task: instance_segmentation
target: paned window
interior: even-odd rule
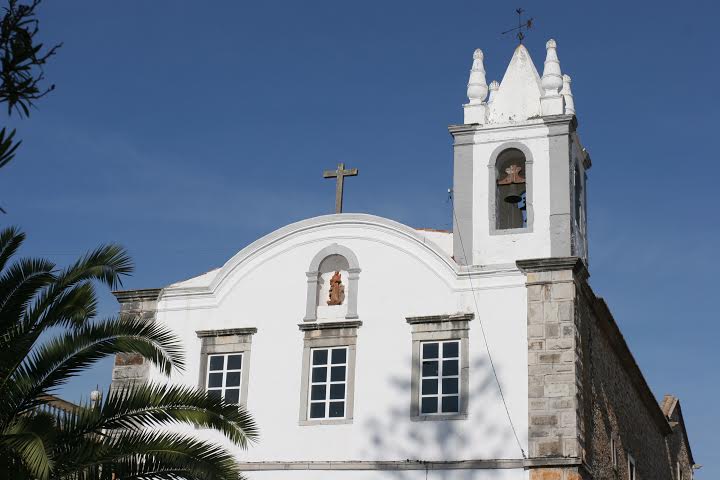
[[[422,342],[421,369],[420,410],[421,415],[458,413],[460,408],[460,340],[455,340],[438,342]]]
[[[213,354],[208,356],[208,365],[206,382],[207,390],[211,396],[215,396],[221,398],[230,403],[236,404],[240,403],[240,395],[243,355],[240,353],[232,353],[230,354]]]
[[[324,419],[345,418],[346,403],[348,356],[348,346],[328,348],[315,348],[311,350],[312,367],[310,373],[310,391],[308,419]]]

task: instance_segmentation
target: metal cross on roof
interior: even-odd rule
[[[518,39],[520,44],[522,44],[525,34],[522,29],[526,31],[532,28],[533,18],[528,19],[528,20],[523,22],[522,15],[525,11],[521,8],[517,8],[516,12],[518,16],[518,26],[509,30],[502,32],[502,35],[517,31],[516,36]]]
[[[357,176],[359,172],[358,169],[345,169],[344,163],[339,163],[336,171],[326,171],[322,174],[324,178],[336,178],[336,190],[335,213],[342,213],[343,193],[344,177],[349,176]]]

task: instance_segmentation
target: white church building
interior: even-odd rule
[[[449,126],[454,148],[453,231],[421,230],[370,214],[342,213],[311,218],[283,227],[247,246],[216,270],[163,288],[114,292],[124,313],[142,315],[169,326],[184,342],[188,368],[170,380],[196,386],[247,407],[260,427],[261,441],[236,455],[242,469],[250,480],[514,479],[555,480],[603,479],[690,480],[694,464],[677,398],[667,395],[660,404],[649,388],[605,302],[589,286],[585,186],[592,160],[579,139],[570,76],[562,74],[555,40],[549,40],[541,77],[524,45],[517,46],[501,82],[486,82],[482,50],[474,51],[462,123]],[[155,376],[149,366],[131,355],[118,355],[113,372],[113,388]],[[221,439],[199,429],[197,435]]]

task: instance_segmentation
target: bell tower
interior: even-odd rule
[[[542,78],[538,73],[527,49],[521,43],[516,49],[501,82],[494,81],[487,86],[483,52],[479,49],[474,52],[467,92],[469,102],[464,105],[464,123],[448,127],[454,139],[453,221],[454,255],[457,262],[466,265],[513,264],[518,259],[578,256],[587,263],[586,188],[587,171],[591,164],[589,155],[579,141],[570,77],[561,73],[556,41],[550,39],[546,45],[546,56]]]

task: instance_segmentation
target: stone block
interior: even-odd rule
[[[557,302],[558,310],[558,320],[562,322],[568,322],[573,321],[573,302]]]
[[[544,386],[540,385],[529,385],[528,388],[528,397],[531,398],[543,398],[544,396]]]
[[[544,315],[543,315],[545,323],[554,323],[559,321],[558,309],[559,305],[553,302],[549,302],[544,304]]]
[[[566,456],[571,456],[573,457],[578,456],[579,449],[577,439],[571,438],[567,438],[563,440],[563,454]]]
[[[557,415],[537,414],[530,414],[530,425],[547,426],[555,426],[558,424],[559,420]]]
[[[115,366],[119,366],[142,365],[144,362],[144,358],[138,354],[118,353],[115,357]]]
[[[529,283],[540,282],[547,282],[552,280],[552,272],[544,271],[540,271],[536,272],[529,272],[527,275],[527,280]]]
[[[553,364],[561,362],[561,353],[538,353],[538,363],[543,364]]]
[[[534,469],[530,471],[530,480],[562,480],[562,471],[558,469],[546,469]]]
[[[553,300],[562,300],[573,299],[574,295],[574,284],[570,282],[564,282],[560,283],[556,283],[552,284],[551,294]]]
[[[548,404],[548,400],[544,398],[534,398],[536,399],[531,399],[529,402],[529,410],[534,411],[545,411],[547,408]]]
[[[565,409],[574,409],[575,404],[575,400],[572,398],[553,398],[555,399],[550,399],[548,404],[550,409],[556,410]]]
[[[555,281],[562,281],[573,280],[573,274],[572,270],[558,270],[550,272],[552,273],[552,280]]]
[[[544,322],[544,303],[540,302],[536,303],[528,303],[528,324],[535,324]]]
[[[545,397],[565,397],[573,395],[575,392],[575,387],[569,384],[546,384],[544,387],[544,393]]]
[[[544,285],[528,285],[527,287],[528,303],[541,302],[544,300]]]
[[[552,440],[538,440],[536,447],[538,456],[563,456],[563,450],[562,441],[559,439],[554,439]],[[559,475],[558,477],[547,477],[543,480],[554,479],[560,479]],[[558,474],[561,475],[560,471],[557,470]]]
[[[539,353],[530,351],[528,354],[528,365],[534,365],[538,364],[538,354]]]
[[[568,337],[568,338],[577,336],[576,335],[576,329],[574,325],[572,324],[562,324],[561,327],[561,333],[562,337]]]
[[[528,325],[528,337],[531,338],[544,338],[544,326],[541,324],[531,324],[533,325]]]
[[[571,384],[576,381],[575,375],[572,373],[567,373],[565,374],[551,374],[544,376],[545,384],[562,383]]]
[[[528,349],[531,351],[541,351],[545,349],[545,340],[541,340],[537,339],[539,340],[530,340],[528,343]]]
[[[573,349],[574,345],[574,340],[570,338],[560,338],[556,339],[546,339],[546,350],[550,351],[551,350],[566,350]]]
[[[545,334],[546,338],[556,338],[560,337],[560,324],[558,323],[552,323],[550,324],[546,324],[545,327]]]
[[[542,376],[553,373],[553,366],[548,364],[540,364],[536,365],[532,365],[528,366],[528,374],[531,376],[537,375]]]

